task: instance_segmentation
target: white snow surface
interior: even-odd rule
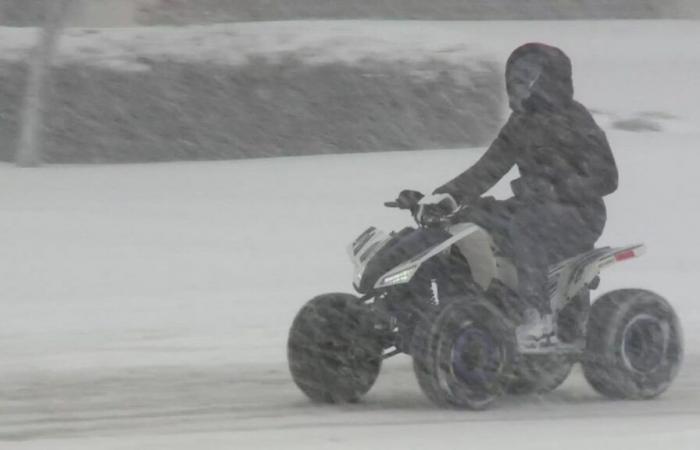
[[[621,189],[608,199],[609,221],[601,246],[646,242],[650,250],[643,258],[615,266],[604,273],[599,293],[622,287],[649,288],[667,297],[679,312],[685,331],[687,352],[684,370],[666,395],[650,402],[611,402],[592,392],[578,372],[560,389],[546,396],[508,399],[481,413],[436,410],[419,392],[406,356],[390,360],[364,403],[348,406],[319,406],[308,403],[288,376],[285,355],[286,332],[298,308],[308,299],[322,292],[350,291],[351,266],[343,248],[369,224],[392,230],[410,224],[409,216],[380,207],[403,187],[429,191],[475,161],[483,150],[477,149],[286,158],[229,162],[106,166],[63,166],[24,170],[0,164],[0,273],[2,277],[0,353],[0,449],[234,449],[261,448],[408,449],[441,448],[526,449],[655,448],[692,449],[700,448],[700,310],[696,294],[700,271],[700,184],[696,181],[700,159],[700,54],[694,49],[700,40],[700,22],[420,23],[322,22],[223,26],[239,29],[261,42],[272,42],[286,30],[301,41],[324,37],[328,54],[340,57],[349,34],[408,48],[419,41],[438,42],[445,48],[473,45],[503,61],[511,48],[525,41],[541,40],[562,46],[574,58],[579,99],[594,110],[607,129],[621,172]],[[647,112],[662,125],[663,132],[630,133],[609,128],[614,119],[639,117]],[[493,189],[498,198],[510,194],[506,182]],[[3,29],[0,46],[8,45],[5,37],[19,31]],[[126,30],[135,35],[166,31]]]

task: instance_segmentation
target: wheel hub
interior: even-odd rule
[[[623,355],[626,365],[633,370],[640,373],[647,373],[653,371],[663,362],[666,351],[668,340],[668,336],[667,327],[658,319],[648,315],[640,315],[632,320],[626,327],[623,336]]]
[[[495,381],[501,361],[501,352],[495,340],[486,332],[470,324],[460,332],[455,340],[451,354],[451,366],[453,374],[463,383],[469,386],[476,387],[483,386]]]

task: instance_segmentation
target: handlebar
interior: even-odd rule
[[[395,200],[384,203],[385,207],[394,208],[405,210],[413,210],[417,208],[420,201],[424,196],[421,192],[410,190],[403,190]]]
[[[411,211],[411,213],[417,224],[422,227],[444,226],[447,223],[449,223],[451,214],[445,214],[445,211],[441,211],[437,205],[426,205],[423,214],[418,215],[419,207],[418,201],[414,202],[402,202],[400,198],[393,201],[384,202],[385,207]]]
[[[450,198],[444,198],[434,204],[430,203],[424,204],[420,203],[424,196],[420,193],[416,191],[403,191],[396,200],[385,202],[384,205],[389,208],[394,208],[404,210],[410,210],[417,223],[422,227],[429,227],[449,225],[459,218],[469,206],[455,204],[454,200]],[[482,200],[496,200],[490,197],[487,197]],[[452,204],[445,204],[448,199],[452,201]]]

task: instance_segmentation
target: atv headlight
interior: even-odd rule
[[[399,271],[390,273],[382,277],[376,285],[375,288],[384,288],[392,286],[404,284],[408,283],[412,279],[416,272],[419,266],[410,266]]]

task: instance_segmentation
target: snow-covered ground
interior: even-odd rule
[[[466,37],[500,60],[522,41],[542,40],[563,46],[575,60],[579,99],[595,110],[608,131],[621,171],[621,189],[608,200],[610,220],[601,244],[648,243],[649,254],[606,271],[600,292],[631,286],[650,288],[668,297],[682,316],[687,342],[686,364],[676,383],[664,397],[652,402],[610,402],[594,394],[578,374],[550,396],[507,399],[485,413],[438,411],[418,392],[407,357],[389,361],[376,387],[359,406],[321,407],[308,404],[288,377],[285,358],[286,332],[297,309],[310,297],[321,292],[349,290],[351,269],[343,247],[370,223],[391,230],[409,222],[409,217],[380,206],[404,187],[429,190],[475,160],[480,149],[289,158],[230,162],[98,167],[65,166],[26,170],[0,165],[0,293],[0,448],[6,449],[312,448],[362,449],[483,448],[547,449],[604,447],[697,449],[700,444],[700,313],[695,292],[700,273],[700,183],[696,182],[700,153],[700,56],[694,48],[700,37],[700,22],[571,23],[430,23],[338,23],[338,43],[351,27],[384,29],[388,40],[415,42],[417,31],[462,46]],[[664,131],[633,133],[611,129],[615,119],[652,118]],[[500,184],[494,194],[506,197],[508,185]],[[331,23],[317,25],[330,33]]]

